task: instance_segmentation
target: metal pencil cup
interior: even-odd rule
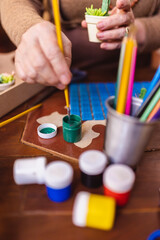
[[[155,126],[155,122],[140,122],[139,119],[133,117],[133,116],[141,104],[142,100],[138,98],[132,98],[132,105],[131,116],[120,114],[113,108],[114,102],[114,95],[106,100],[106,106],[108,110],[107,119],[106,133],[105,140],[105,151],[111,163],[120,163],[128,165],[134,168],[137,165],[143,154],[146,146],[150,138],[152,133]]]

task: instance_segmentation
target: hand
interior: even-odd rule
[[[66,36],[62,33],[62,38],[64,51],[64,55],[61,51],[59,47],[57,42],[56,31],[55,27],[52,23],[45,21],[41,21],[43,22],[37,24],[33,26],[24,33],[22,37],[21,41],[16,51],[15,60],[16,72],[20,78],[28,83],[38,83],[51,86],[55,86],[60,89],[64,89],[66,85],[68,85],[71,79],[71,73],[69,69],[71,62],[71,43]]]
[[[115,49],[120,48],[121,44],[121,42],[126,32],[126,27],[132,23],[134,22],[134,16],[131,8],[130,1],[131,0],[117,0],[116,5],[113,9],[113,10],[109,12],[110,16],[107,17],[103,20],[97,23],[97,27],[99,31],[97,34],[97,38],[99,38],[102,42],[100,45],[101,48],[107,50],[111,50]],[[87,25],[85,21],[82,21],[82,27],[86,27]]]

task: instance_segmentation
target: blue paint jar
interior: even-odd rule
[[[56,161],[48,164],[45,171],[45,183],[49,199],[55,202],[61,202],[65,201],[70,197],[71,193],[71,185],[73,178],[73,169],[70,164],[67,163],[62,161]]]

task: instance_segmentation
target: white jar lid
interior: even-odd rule
[[[38,125],[37,132],[39,136],[40,137],[45,139],[49,139],[55,137],[57,133],[57,129],[56,125],[55,125],[51,123],[44,123],[43,125],[42,123],[39,127]],[[54,130],[53,132],[49,133],[43,133],[42,130],[46,128],[50,128]]]
[[[106,166],[108,161],[106,156],[103,152],[96,150],[89,150],[82,153],[79,158],[79,166],[80,170],[86,174],[92,175],[96,175],[101,174],[104,170]]]
[[[73,179],[73,169],[70,164],[63,161],[56,161],[48,164],[45,171],[45,183],[48,187],[57,189],[64,188],[70,185]]]
[[[16,183],[17,184],[35,184],[33,183],[43,184],[44,182],[44,175],[45,171],[46,159],[45,157],[38,157],[36,158],[29,158],[17,159],[14,163],[13,170],[13,174],[14,180]]]
[[[128,166],[123,164],[115,164],[108,166],[103,175],[103,185],[107,188],[112,191],[114,191],[117,193],[124,193],[130,191],[134,183],[135,179],[135,174],[133,170]]]
[[[73,225],[74,224],[77,226],[82,227],[86,226],[86,218],[88,211],[88,207],[90,195],[90,193],[86,192],[79,192],[76,196],[73,207],[72,216]]]

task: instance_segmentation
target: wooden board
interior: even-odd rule
[[[55,93],[49,98],[45,101],[42,108],[38,109],[33,112],[29,114],[25,128],[22,138],[22,142],[29,145],[40,149],[50,153],[58,157],[60,157],[66,160],[75,161],[77,162],[77,160],[81,153],[86,150],[92,149],[96,149],[102,151],[103,149],[104,142],[105,126],[103,125],[105,120],[103,120],[102,124],[99,124],[99,121],[95,122],[98,123],[96,125],[92,124],[91,125],[92,130],[97,133],[99,133],[97,137],[92,140],[92,136],[87,140],[92,142],[86,147],[79,147],[72,143],[65,142],[63,138],[63,136],[62,127],[58,127],[58,131],[57,136],[51,139],[43,139],[38,136],[37,132],[37,128],[39,125],[37,121],[37,119],[44,117],[42,116],[47,116],[55,112],[66,115],[66,109],[64,109],[65,103],[64,95],[63,91],[58,91]],[[84,136],[83,127],[83,123],[82,125],[82,140]]]
[[[20,79],[15,75],[15,84],[9,88],[4,91],[0,92],[0,107],[1,105],[0,117],[4,116],[6,114],[33,96],[45,88],[45,86],[38,84],[28,84],[23,81]],[[3,72],[12,73],[12,71],[15,71],[14,60],[15,51],[10,53],[3,53],[5,54],[0,53],[0,73],[5,73]]]
[[[28,116],[25,128],[23,134],[22,138],[22,142],[26,144],[52,154],[55,156],[71,161],[76,162],[83,151],[91,149],[95,149],[103,151],[105,134],[105,120],[101,121],[83,121],[82,126],[82,140],[85,139],[85,143],[78,142],[79,146],[72,143],[65,142],[63,138],[62,127],[62,117],[66,115],[65,102],[64,95],[63,91],[57,91],[51,95],[48,99],[43,102],[43,107],[32,112]],[[58,127],[58,131],[57,136],[51,139],[46,140],[39,137],[37,133],[37,127],[44,122],[50,122],[56,124]],[[159,137],[160,124],[157,124],[157,128],[156,128],[150,141],[146,149],[148,151],[159,149],[160,146]],[[86,138],[86,132],[89,132],[89,134]],[[57,121],[57,113],[59,118]],[[85,146],[87,141],[88,146]],[[80,146],[83,145],[83,147]]]

